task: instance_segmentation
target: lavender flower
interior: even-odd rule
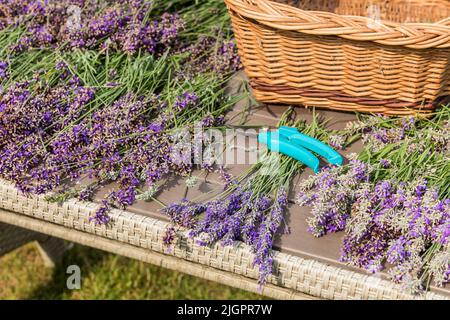
[[[165,208],[163,212],[170,217],[172,222],[177,225],[188,228],[191,228],[196,225],[197,221],[196,222],[197,217],[205,211],[205,206],[200,204],[194,204],[185,199],[178,204],[172,204]]]
[[[182,96],[178,96],[173,106],[178,112],[185,110],[187,107],[196,105],[198,101],[198,97],[195,93],[185,92],[184,92]]]
[[[287,206],[287,196],[285,188],[280,188],[278,192],[276,200],[272,207],[269,215],[267,215],[261,224],[259,230],[259,234],[256,243],[254,264],[258,264],[260,273],[259,284],[263,285],[267,282],[268,276],[272,274],[273,270],[273,258],[271,250],[273,245],[274,236],[280,227],[283,220],[283,213]]]
[[[164,245],[169,246],[173,245],[175,241],[177,236],[175,228],[172,226],[171,226],[167,228],[163,237],[163,241]]]
[[[433,243],[447,244],[449,234],[441,231],[448,229],[450,221],[450,200],[438,200],[437,190],[429,189],[423,179],[417,182],[409,183],[398,183],[394,181],[383,181],[375,185],[373,192],[369,189],[361,190],[356,196],[352,218],[348,221],[342,254],[342,260],[363,268],[370,269],[375,260],[381,267],[386,260],[394,266],[390,272],[395,281],[407,281],[418,282],[423,269],[422,256],[428,246]]]
[[[387,159],[382,159],[380,160],[380,164],[383,168],[387,169],[391,166],[391,162]]]
[[[330,135],[329,140],[329,145],[334,148],[338,149],[342,149],[344,144],[346,140],[346,137],[343,135]]]
[[[12,51],[19,52],[33,48],[52,47],[58,47],[65,49],[84,48],[88,49],[119,50],[133,55],[140,50],[156,55],[160,55],[169,49],[179,46],[179,33],[184,27],[184,23],[178,15],[166,13],[154,21],[147,21],[148,12],[151,8],[151,2],[139,0],[124,0],[105,7],[100,4],[89,3],[89,6],[84,5],[84,1],[72,0],[66,0],[44,4],[40,1],[26,0],[18,1],[4,0],[6,6],[11,8],[10,12],[11,17],[0,27],[4,28],[10,25],[24,24],[27,29],[27,33],[23,35],[13,47]]]
[[[0,142],[0,176],[16,183],[17,187],[24,192],[41,194],[53,190],[67,180],[75,181],[85,176],[99,180],[100,185],[115,180],[118,184],[118,188],[107,195],[108,206],[101,209],[99,216],[104,217],[110,207],[126,208],[138,198],[151,199],[148,194],[138,195],[137,188],[144,184],[150,188],[167,174],[174,172],[186,177],[192,170],[192,152],[186,153],[187,161],[177,161],[173,151],[176,143],[166,131],[174,128],[177,117],[196,108],[200,100],[194,92],[186,92],[176,98],[169,108],[166,102],[161,102],[151,96],[145,100],[131,93],[124,95],[109,105],[90,109],[96,93],[93,89],[82,85],[76,78],[50,88],[37,86],[41,79],[37,78],[32,81],[12,84],[0,98],[0,132],[4,138]],[[79,192],[79,199],[87,200],[92,197],[92,191],[87,189]],[[60,61],[56,63],[57,70],[65,72],[67,68],[66,64]],[[149,110],[157,110],[156,114],[149,113]],[[86,112],[90,113],[88,117],[81,117]],[[108,219],[96,219],[99,223]],[[200,109],[199,118],[203,116]]]
[[[233,175],[226,171],[224,167],[222,166],[220,166],[217,171],[220,175],[221,179],[224,183],[224,190],[225,190],[231,186],[232,184],[236,184],[237,186],[237,182]]]
[[[320,173],[302,182],[299,187],[300,191],[296,200],[297,204],[301,206],[312,206],[311,212],[312,216],[307,220],[310,232],[319,237],[331,232],[342,231],[345,227],[346,222],[349,217],[352,204],[354,200],[355,194],[361,184],[367,180],[371,169],[363,163],[357,160],[352,160],[349,167],[336,167],[323,169]]]
[[[107,214],[110,208],[109,207],[108,201],[103,200],[102,203],[101,207],[95,212],[94,216],[90,218],[90,221],[94,221],[96,223],[94,224],[101,225],[107,224],[110,222],[110,218]]]
[[[2,81],[7,78],[9,74],[8,71],[8,67],[9,67],[8,63],[4,61],[0,61],[0,81]]]
[[[216,30],[214,36],[201,36],[196,43],[183,47],[180,51],[190,54],[188,60],[187,58],[185,71],[183,77],[198,73],[211,72],[211,71],[219,75],[222,75],[237,71],[240,67],[240,60],[235,43],[224,39],[224,35],[220,30]]]
[[[443,248],[438,253],[434,255],[430,262],[428,263],[427,268],[429,269],[430,275],[434,278],[434,282],[438,285],[441,286],[446,283],[450,283],[450,248],[448,245]]]

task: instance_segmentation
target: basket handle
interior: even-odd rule
[[[238,15],[276,29],[298,32],[313,35],[319,35],[338,36],[346,39],[358,41],[372,41],[380,44],[392,46],[402,46],[414,49],[445,48],[450,48],[450,18],[436,23],[407,23],[403,24],[391,22],[385,22],[375,28],[370,27],[371,18],[359,16],[344,16],[329,12],[311,11],[303,10],[286,4],[278,3],[268,0],[224,0],[230,10]]]

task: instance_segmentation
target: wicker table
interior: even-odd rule
[[[0,253],[30,240],[38,240],[50,261],[54,260],[55,249],[62,244],[55,239],[62,239],[107,251],[246,290],[261,293],[267,296],[280,299],[412,299],[416,298],[435,299],[450,299],[450,287],[435,288],[420,297],[411,296],[399,286],[387,280],[384,274],[374,276],[357,269],[347,267],[338,261],[340,247],[343,235],[338,233],[317,239],[306,232],[306,219],[309,210],[292,204],[287,215],[291,233],[280,236],[276,241],[274,274],[269,278],[269,283],[260,291],[257,283],[258,271],[252,264],[253,254],[248,246],[240,242],[224,247],[219,244],[209,247],[200,246],[186,236],[187,231],[179,231],[179,240],[169,252],[162,241],[168,222],[166,217],[160,213],[160,205],[155,202],[139,202],[125,211],[115,209],[110,212],[111,224],[98,226],[88,220],[98,207],[96,203],[71,200],[61,204],[50,203],[40,196],[24,196],[9,182],[0,179]],[[179,181],[172,179],[157,197],[163,203],[175,202],[185,196],[191,199],[215,189],[219,183],[216,175],[212,174],[192,188],[187,188]],[[280,106],[266,106],[245,110],[246,123],[274,125],[285,108]],[[336,128],[341,127],[355,116],[328,111],[322,115],[331,120],[328,125]],[[230,115],[230,123],[236,122],[241,116],[246,103],[240,103]],[[297,115],[309,119],[312,112],[299,108]],[[235,165],[229,169],[235,173],[241,172],[246,165]],[[345,152],[360,151],[361,145],[357,143]],[[105,188],[96,196],[100,200],[109,188]],[[306,170],[296,181],[310,175],[311,171]],[[295,186],[290,198],[295,195]],[[12,241],[13,236],[20,241]]]

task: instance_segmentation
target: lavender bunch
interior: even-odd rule
[[[398,183],[394,181],[383,181],[376,184],[372,190],[370,186],[361,189],[358,194],[353,208],[352,218],[348,222],[342,252],[342,260],[356,266],[364,268],[372,272],[380,271],[386,261],[393,266],[388,272],[396,282],[404,282],[415,289],[420,287],[423,281],[428,275],[424,272],[424,268],[434,269],[435,284],[440,285],[448,281],[448,276],[450,264],[444,265],[440,259],[445,251],[440,252],[431,264],[427,265],[423,255],[433,243],[448,249],[450,230],[450,199],[439,200],[437,189],[427,187],[426,181],[419,181],[408,183]]]
[[[345,230],[344,244],[341,250],[341,260],[355,266],[363,268],[371,272],[381,271],[386,262],[393,266],[388,271],[396,282],[402,282],[415,289],[419,288],[424,281],[434,276],[435,284],[439,285],[448,282],[448,274],[450,266],[445,258],[448,247],[450,231],[450,199],[439,200],[439,189],[428,187],[427,181],[421,180],[408,183],[384,180],[374,185],[369,181],[372,171],[361,161],[353,160],[349,165],[325,170],[317,175],[305,180],[301,185],[301,190],[297,197],[297,203],[302,206],[312,206],[311,216],[308,220],[309,230],[314,236],[321,236],[331,232]],[[425,258],[430,247],[438,250],[436,258]]]
[[[174,129],[175,123],[174,119],[183,120],[182,116],[196,108],[199,102],[199,97],[192,93],[186,92],[176,98],[172,105],[163,104],[158,105],[155,99],[144,101],[133,96],[128,96],[121,98],[110,106],[95,113],[79,125],[75,126],[71,132],[60,135],[57,139],[52,142],[55,152],[48,160],[50,163],[63,162],[62,166],[75,163],[80,165],[75,167],[69,165],[66,173],[75,179],[87,174],[89,178],[93,178],[101,182],[99,186],[112,180],[117,181],[118,188],[107,195],[102,207],[98,210],[94,218],[97,223],[103,223],[106,212],[112,207],[125,208],[134,203],[139,193],[140,186],[144,185],[150,190],[142,193],[141,197],[147,198],[147,193],[154,188],[156,183],[169,174],[179,174],[185,176],[193,169],[191,154],[183,154],[187,159],[180,159],[179,154],[172,150],[177,143],[170,131]],[[156,117],[150,117],[147,111],[153,109],[159,110]],[[217,121],[211,121],[210,125],[215,125]]]
[[[312,206],[311,216],[306,220],[309,226],[309,230],[314,236],[319,237],[328,233],[340,231],[344,230],[357,194],[361,185],[368,182],[372,170],[368,165],[358,160],[352,160],[348,166],[324,168],[320,173],[305,180],[299,185],[299,193],[297,194],[296,203],[300,206]]]
[[[226,38],[224,33],[219,29],[213,31],[213,35],[200,35],[198,40],[194,43],[186,47],[181,49],[181,53],[188,53],[188,57],[186,66],[183,72],[184,76],[193,74],[210,72],[214,72],[219,75],[225,75],[237,71],[240,67],[240,60],[235,43],[227,39]]]
[[[2,137],[0,145],[1,156],[0,161],[0,176],[15,182],[22,191],[29,192],[42,193],[62,182],[56,165],[51,165],[44,171],[40,171],[36,168],[41,164],[48,151],[45,142],[57,132],[63,129],[69,120],[80,116],[87,104],[92,100],[94,92],[90,89],[81,87],[61,86],[49,89],[35,81],[17,83],[4,92],[0,98],[0,130]],[[39,183],[30,183],[36,179]]]
[[[174,224],[191,229],[189,236],[195,239],[200,245],[207,246],[219,242],[223,245],[231,245],[236,241],[240,240],[251,246],[255,254],[254,264],[259,267],[260,276],[259,281],[261,285],[265,284],[273,269],[273,259],[271,251],[274,239],[284,219],[283,214],[287,207],[287,193],[285,187],[279,187],[274,199],[265,194],[255,191],[252,184],[248,183],[242,187],[235,184],[229,187],[222,197],[203,203],[195,203],[185,200],[177,204],[170,205],[163,210],[171,219]],[[256,171],[249,179],[258,177]]]
[[[106,196],[104,204],[99,210],[94,218],[96,222],[101,223],[105,214],[112,207],[125,208],[134,203],[137,198],[152,200],[159,181],[172,174],[187,176],[193,169],[194,150],[189,149],[177,151],[181,144],[177,137],[180,130],[182,134],[188,134],[198,122],[205,128],[221,125],[223,120],[222,114],[234,104],[234,100],[222,100],[221,82],[210,78],[197,77],[191,84],[199,88],[210,88],[219,94],[212,99],[207,90],[200,95],[187,91],[173,97],[181,89],[168,87],[160,96],[150,96],[145,99],[131,95],[124,96],[111,105],[101,109],[73,128],[72,133],[68,132],[61,134],[52,142],[52,146],[58,146],[59,153],[51,161],[63,161],[68,164],[79,164],[79,167],[69,166],[66,173],[73,179],[77,179],[85,175],[100,182],[99,187],[112,180],[117,182],[118,188],[112,191]],[[141,190],[142,186],[148,190]]]
[[[449,106],[441,106],[440,110],[434,114],[433,120],[431,121],[410,116],[402,118],[389,118],[385,116],[364,116],[358,121],[348,123],[345,131],[341,133],[341,137],[347,138],[355,134],[362,138],[367,150],[374,152],[379,152],[389,146],[393,150],[398,149],[405,144],[408,144],[406,151],[410,153],[415,152],[425,152],[428,146],[433,146],[434,150],[442,154],[448,153],[449,149],[449,142],[450,137],[448,131],[449,122],[448,115]]]
[[[442,106],[434,115],[433,120],[410,118],[395,118],[386,120],[380,116],[368,121],[374,125],[363,127],[361,135],[366,142],[363,152],[357,157],[361,160],[370,163],[377,169],[374,175],[374,181],[391,180],[410,182],[416,180],[427,180],[429,185],[439,189],[439,198],[444,199],[450,197],[450,166],[449,161],[450,131],[449,106]],[[379,137],[379,132],[398,132],[398,135],[392,135],[389,141],[384,143],[386,137]]]
[[[219,242],[223,245],[231,245],[235,241],[242,241],[251,247],[255,254],[254,263],[259,269],[259,284],[264,285],[273,271],[273,255],[272,250],[274,239],[280,231],[288,233],[288,227],[284,220],[284,214],[288,204],[288,194],[291,180],[294,176],[302,171],[303,165],[292,158],[268,151],[260,159],[250,170],[237,178],[233,178],[222,169],[219,170],[226,184],[225,190],[212,200],[199,203],[184,200],[179,203],[173,204],[163,210],[171,219],[173,224],[191,229],[189,235],[202,245],[207,246]],[[297,127],[304,132],[314,136],[321,137],[326,134],[315,117],[311,124],[306,124],[302,121],[294,121],[292,108],[283,115],[279,125],[289,125]]]
[[[8,18],[2,27],[19,26],[24,28],[23,34],[11,48],[13,52],[20,52],[34,48],[95,49],[109,49],[133,54],[140,50],[157,55],[177,46],[180,31],[184,29],[184,21],[176,14],[165,13],[152,20],[150,16],[153,2],[137,0],[128,0],[113,2],[107,2],[103,5],[89,1],[69,0],[54,2],[48,2],[32,0],[13,1],[9,0],[2,0],[6,6],[11,8],[8,13]]]
[[[9,22],[5,28],[0,30],[0,43],[3,48],[1,55],[12,61],[14,81],[22,81],[34,72],[53,64],[58,55],[62,54],[65,61],[81,55],[79,49],[91,51],[87,56],[91,59],[98,60],[97,54],[106,55],[106,60],[112,57],[120,57],[122,53],[133,55],[151,54],[156,57],[169,54],[175,56],[181,68],[177,73],[181,81],[194,78],[198,73],[213,72],[219,77],[225,77],[240,67],[236,47],[231,40],[230,29],[226,24],[219,25],[219,20],[227,16],[225,4],[206,0],[201,5],[196,3],[184,3],[180,14],[160,11],[164,8],[178,8],[178,4],[169,5],[159,1],[152,2],[137,0],[110,1],[99,3],[86,0],[67,0],[49,3],[38,0],[24,0],[16,2],[9,0],[1,0],[11,7]],[[220,13],[220,19],[211,19],[211,11]],[[90,63],[88,73],[95,72],[97,67]],[[97,72],[103,78],[113,70],[105,70],[105,73]],[[106,85],[120,85],[112,78]],[[195,27],[185,28],[185,20]]]
[[[321,236],[327,233],[342,230],[346,232],[341,258],[345,262],[375,272],[382,270],[386,262],[393,266],[389,271],[395,281],[404,283],[414,289],[427,286],[431,279],[438,285],[448,282],[448,254],[450,179],[448,148],[449,135],[448,130],[449,119],[448,106],[444,106],[436,114],[432,121],[409,118],[365,117],[359,122],[350,123],[347,128],[341,135],[345,140],[356,134],[361,136],[365,144],[364,150],[357,159],[342,167],[328,169],[302,183],[297,199],[299,205],[307,205],[312,207],[312,216],[308,220],[311,232],[316,236]],[[364,173],[359,177],[354,165]]]
[[[75,196],[83,200],[90,200],[98,189],[112,181],[117,181],[118,188],[110,192],[94,218],[97,223],[107,222],[107,211],[113,207],[124,208],[134,202],[137,197],[152,199],[148,195],[165,176],[172,174],[188,175],[193,168],[190,153],[182,160],[174,150],[177,143],[173,133],[182,128],[189,130],[199,121],[205,128],[223,124],[223,114],[235,103],[236,99],[224,100],[223,80],[218,77],[199,75],[189,81],[179,83],[170,77],[179,68],[174,62],[177,58],[164,56],[156,60],[150,55],[125,56],[120,54],[98,55],[91,51],[82,51],[69,54],[59,53],[51,56],[46,62],[52,66],[33,76],[33,80],[19,82],[8,78],[0,102],[0,132],[4,138],[0,143],[0,176],[14,182],[23,192],[40,194],[58,190],[49,200],[62,201]],[[96,182],[80,187],[77,182],[95,178]],[[66,190],[68,181],[78,185]],[[16,61],[30,55],[24,54],[17,57]],[[35,59],[46,56],[44,52]],[[200,91],[200,95],[188,90]],[[142,185],[149,191],[141,190]]]
[[[128,141],[123,136],[138,130],[140,124],[153,116],[144,112],[152,104],[133,94],[125,95],[120,102],[114,100],[124,91],[124,88],[102,88],[86,85],[89,81],[97,84],[96,76],[80,78],[72,73],[77,72],[76,68],[70,69],[66,62],[58,61],[54,68],[34,77],[32,81],[10,82],[1,98],[2,114],[1,131],[5,136],[2,152],[1,174],[4,178],[14,181],[22,191],[41,194],[58,187],[66,178],[77,179],[89,169],[97,165],[98,159],[104,159],[104,164],[113,158],[111,152],[118,150],[118,143]],[[139,88],[144,92],[148,85],[126,71],[121,76],[130,89]],[[149,71],[141,71],[144,76],[154,77],[160,75],[167,67],[162,63]],[[141,66],[141,61],[145,62],[152,59],[150,58],[137,58],[134,62]],[[105,139],[111,139],[114,143],[103,143]]]
[[[71,197],[90,200],[99,188],[115,180],[118,187],[109,193],[93,219],[98,223],[108,223],[108,210],[114,207],[124,208],[132,204],[137,198],[151,200],[158,187],[157,183],[172,174],[187,176],[193,169],[192,158],[195,154],[177,152],[177,131],[184,129],[188,131],[198,122],[207,127],[223,125],[223,115],[237,99],[225,100],[223,85],[228,76],[195,74],[189,77],[175,78],[171,75],[183,73],[185,53],[180,53],[180,48],[186,48],[197,36],[180,35],[185,27],[180,15],[153,9],[159,5],[147,1],[127,0],[92,4],[88,1],[71,1],[51,2],[24,0],[18,1],[0,0],[10,8],[2,26],[0,41],[4,48],[0,55],[7,62],[0,64],[0,73],[5,92],[1,109],[2,117],[0,129],[5,138],[0,144],[0,176],[14,182],[23,192],[40,194],[56,191],[48,200],[63,201]],[[86,179],[97,181],[83,184]],[[67,182],[77,186],[68,188]]]

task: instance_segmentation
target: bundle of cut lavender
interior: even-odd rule
[[[389,118],[377,116],[364,116],[360,121],[349,123],[346,131],[340,134],[340,140],[345,142],[349,137],[356,134],[361,137],[365,144],[364,151],[356,157],[346,166],[327,169],[303,182],[296,201],[300,206],[312,206],[312,215],[309,220],[310,231],[316,236],[322,236],[328,233],[344,230],[345,236],[341,256],[342,260],[352,265],[364,268],[371,272],[380,271],[389,263],[389,273],[394,281],[401,282],[415,293],[426,287],[433,281],[438,286],[449,282],[450,270],[450,191],[449,122],[450,110],[448,106],[444,106],[430,119],[402,118]]]

